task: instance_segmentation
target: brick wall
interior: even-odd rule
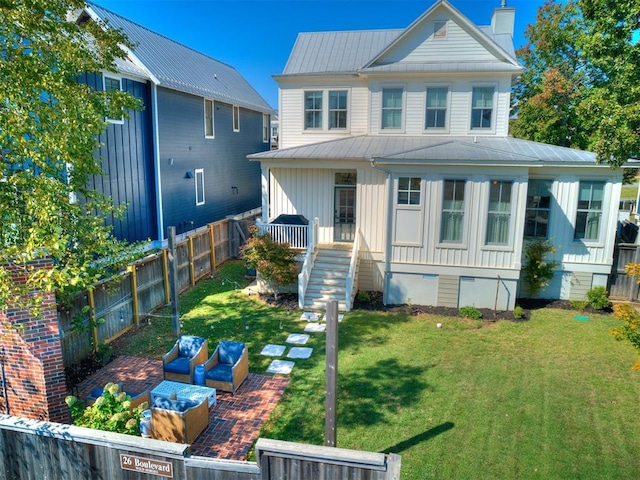
[[[41,293],[32,292],[28,295],[41,295],[42,299],[41,315],[34,317],[28,310],[18,309],[9,309],[5,312],[0,312],[0,356],[4,369],[4,377],[6,381],[6,398],[0,387],[0,412],[40,420],[68,423],[69,415],[64,399],[67,394],[62,352],[57,316],[55,296],[52,292]],[[27,274],[17,267],[11,267],[14,282],[25,282]],[[52,267],[49,259],[29,263],[29,268],[41,269]]]

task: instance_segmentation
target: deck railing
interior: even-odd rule
[[[319,221],[317,217],[308,225],[308,239],[309,239],[302,268],[298,278],[298,292],[299,308],[304,309],[304,302],[306,291],[314,264],[317,252],[318,225]]]
[[[259,235],[263,235],[268,233],[275,243],[288,243],[292,249],[303,250],[307,249],[309,243],[309,233],[311,229],[311,224],[307,225],[297,225],[275,224],[264,223],[258,220],[256,223]]]
[[[358,262],[360,235],[360,230],[358,226],[355,233],[351,256],[349,271],[346,280],[345,303],[345,311],[350,311],[352,306],[352,301],[355,294],[356,282],[353,281],[356,277],[356,270]]]

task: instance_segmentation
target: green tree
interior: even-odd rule
[[[96,91],[77,81],[79,75],[89,72],[116,71],[114,60],[125,55],[122,46],[133,47],[120,31],[92,21],[74,21],[84,4],[84,0],[0,0],[0,167],[0,311],[10,305],[33,304],[35,297],[23,295],[29,290],[55,290],[60,296],[82,288],[111,273],[111,269],[135,250],[133,246],[117,241],[104,223],[104,215],[121,212],[106,198],[88,187],[88,178],[101,174],[100,162],[94,157],[98,136],[106,127],[105,118],[121,117],[129,109],[139,108],[138,102],[125,93]],[[36,271],[29,268],[28,261],[50,256],[55,264],[51,271]],[[7,265],[21,268],[28,281],[24,287],[12,282]]]
[[[640,86],[637,65],[640,58],[640,47],[633,39],[633,33],[638,27],[640,1],[618,2],[606,0],[569,0],[563,3],[549,0],[539,9],[535,24],[529,26],[525,32],[528,44],[516,52],[525,67],[519,85],[514,88],[513,105],[517,118],[512,125],[513,136],[531,140],[594,151],[599,161],[617,167],[640,152]]]
[[[290,284],[296,281],[299,271],[295,257],[295,253],[288,244],[274,242],[269,234],[258,235],[254,230],[252,236],[242,249],[242,255],[249,265],[253,266],[272,290],[277,300],[281,288]]]

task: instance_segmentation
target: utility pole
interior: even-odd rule
[[[176,249],[176,234],[174,226],[168,226],[168,251],[169,274],[170,292],[172,311],[172,328],[174,335],[179,336],[180,334],[180,325],[179,304],[178,293],[179,289],[178,284],[178,267]]]
[[[337,397],[338,339],[338,304],[336,300],[331,300],[327,302],[326,313],[326,387],[325,410],[325,446],[336,447],[336,401]]]

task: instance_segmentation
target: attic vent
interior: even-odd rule
[[[434,38],[437,39],[445,39],[447,36],[447,21],[445,20],[439,20],[434,22]]]
[[[85,24],[89,21],[91,20],[91,18],[89,14],[85,11],[82,11],[82,12],[78,18],[77,17],[76,23],[81,26]]]

